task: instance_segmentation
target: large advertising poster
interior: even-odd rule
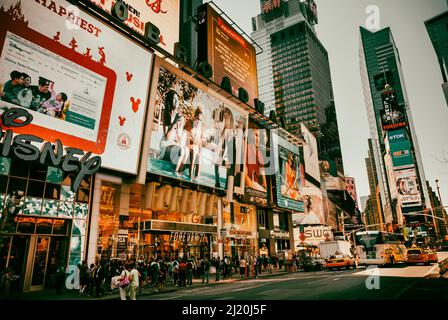
[[[407,126],[406,113],[403,106],[399,105],[396,94],[395,90],[389,90],[382,93],[383,108],[380,112],[380,114],[383,130],[387,131],[389,130],[393,130]]]
[[[305,172],[307,173],[317,181],[320,182],[320,169],[318,155],[318,147],[316,138],[306,127],[302,122],[301,127],[301,132],[306,142],[303,148],[303,152],[305,165]]]
[[[248,140],[245,181],[245,194],[244,196],[245,200],[255,203],[267,205],[267,190],[268,192],[267,176],[273,174],[273,164],[271,161],[269,151],[269,131],[264,129],[259,128],[256,124],[251,121],[249,123]]]
[[[118,0],[125,4],[128,9],[128,19],[124,23],[137,32],[143,35],[145,32],[145,23],[150,22],[159,28],[161,34],[159,46],[173,55],[174,51],[174,44],[179,41],[180,7],[180,0]],[[89,0],[100,7],[105,11],[110,13],[112,8],[116,1],[114,0]]]
[[[136,175],[144,119],[152,60],[152,54],[105,25],[63,0],[47,2],[31,1],[5,0],[0,10],[2,25],[0,32],[0,114],[11,108],[23,107],[33,116],[33,123],[23,128],[12,128],[15,133],[33,134],[47,141],[54,142],[59,139],[64,146],[76,148],[102,156],[102,167]],[[133,56],[126,64],[121,63],[126,56]]]
[[[273,154],[276,155],[275,160],[275,168],[276,176],[275,180],[276,200],[279,207],[300,212],[304,212],[304,200],[302,190],[305,184],[304,171],[303,165],[301,164],[299,147],[295,146],[276,134],[272,132],[273,145],[274,149]]]
[[[200,62],[207,61],[212,67],[213,71],[212,80],[220,85],[224,77],[229,77],[231,81],[233,95],[238,96],[239,88],[243,88],[247,91],[249,98],[248,104],[254,107],[254,98],[258,98],[258,86],[255,48],[228,23],[207,3],[201,6],[198,10],[199,21],[198,42],[198,58]]]
[[[156,94],[152,97],[153,119],[148,164],[148,172],[226,191],[228,176],[238,176],[243,180],[243,174],[245,156],[248,119],[248,113],[222,98],[189,76],[182,73],[170,65],[157,59],[157,69],[153,84],[157,87]],[[244,180],[238,183],[244,190]]]
[[[398,195],[397,185],[396,182],[392,158],[389,154],[384,155],[384,160],[388,179],[389,183],[388,182],[391,198],[393,199],[397,199]]]
[[[400,170],[395,172],[395,175],[399,201],[402,207],[408,207],[417,206],[421,205],[421,195],[420,191],[416,171],[413,167],[413,169]]]
[[[305,186],[302,189],[304,209],[304,212],[300,213],[293,213],[293,225],[317,225],[325,223],[325,216],[323,202],[323,198],[321,190],[317,187],[307,182]]]
[[[388,137],[388,143],[393,163],[394,170],[412,167],[414,166],[414,160],[411,149],[411,142],[407,139],[408,136],[405,129],[401,129],[389,132]]]

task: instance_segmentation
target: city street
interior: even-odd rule
[[[384,268],[370,267],[369,269],[361,268],[355,270],[308,272],[300,272],[287,274],[273,278],[252,279],[214,286],[187,289],[171,293],[140,297],[139,300],[339,300],[372,299],[448,299],[448,280],[444,278],[435,279],[425,278],[430,274],[438,274],[438,264],[433,264],[429,266],[420,265],[414,266],[399,266],[392,268]],[[448,252],[439,253],[439,260],[448,257]],[[380,275],[376,280],[372,277]],[[370,284],[370,290],[367,286],[366,282]]]

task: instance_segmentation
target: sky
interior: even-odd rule
[[[380,28],[390,27],[399,51],[405,81],[426,177],[435,190],[435,180],[438,179],[443,204],[448,206],[448,109],[441,86],[443,80],[434,50],[423,22],[447,10],[448,10],[447,0],[315,0],[318,8],[319,24],[315,27],[318,37],[328,51],[330,62],[345,174],[355,178],[358,197],[370,195],[365,160],[367,154],[369,133],[367,115],[361,81],[359,62],[359,26],[365,26],[369,16],[366,12],[367,6],[374,5],[379,8]],[[213,2],[218,6],[248,34],[252,32],[251,17],[258,15],[260,11],[259,0],[214,0]],[[443,163],[443,159],[447,159],[447,163]]]

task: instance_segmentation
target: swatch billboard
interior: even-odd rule
[[[151,102],[152,122],[147,172],[217,189],[226,190],[229,176],[238,177],[242,180],[237,183],[243,189],[240,193],[244,193],[244,166],[246,155],[246,141],[248,121],[248,113],[229,101],[221,97],[201,83],[169,64],[157,58],[153,80],[154,85]]]
[[[14,128],[14,134],[33,134],[49,142],[61,141],[64,146],[75,148],[101,156],[102,160],[102,167],[131,174],[137,173],[149,84],[152,67],[153,54],[130,40],[113,29],[64,0],[44,1],[30,1],[6,0],[1,2],[0,9],[1,26],[0,31],[0,84],[1,90],[0,113],[12,108],[25,108],[33,117],[33,123],[23,128]],[[133,57],[124,63],[123,57]]]
[[[278,206],[282,208],[301,212],[305,212],[304,203],[304,197],[302,191],[305,184],[305,180],[304,167],[300,159],[300,149],[275,133],[272,133],[273,147],[273,153],[275,156],[275,186],[276,202]]]

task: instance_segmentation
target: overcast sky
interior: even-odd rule
[[[317,34],[329,53],[330,63],[345,171],[346,175],[354,177],[357,185],[358,197],[368,195],[369,191],[365,159],[367,157],[369,132],[365,105],[359,69],[359,25],[365,26],[367,17],[366,8],[370,5],[379,6],[381,28],[390,26],[400,54],[404,76],[423,160],[426,177],[435,189],[435,179],[439,179],[440,189],[444,205],[448,205],[448,165],[438,160],[444,157],[448,160],[448,110],[441,87],[442,77],[435,53],[424,25],[424,21],[448,10],[447,0],[315,0],[318,8],[319,23],[316,27]],[[259,0],[214,0],[214,2],[248,34],[252,32],[251,17],[260,13]]]

